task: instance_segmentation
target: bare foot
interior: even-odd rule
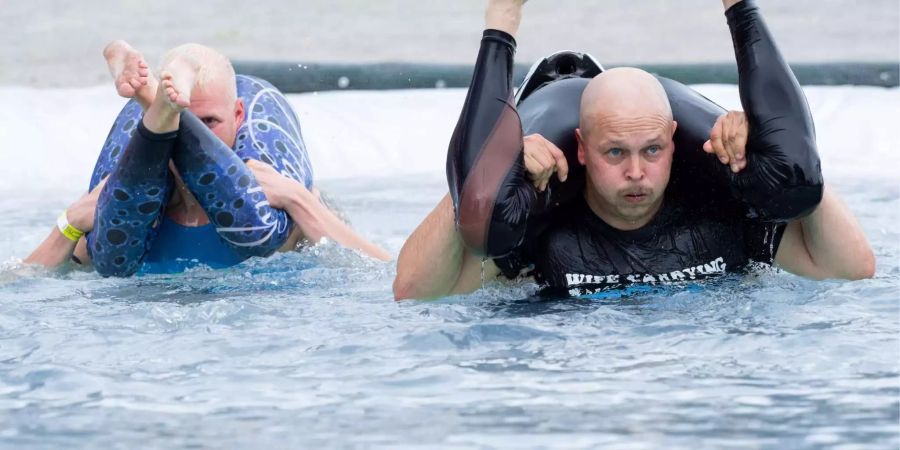
[[[485,18],[486,28],[491,29],[495,29],[506,32],[514,36],[518,29],[522,15],[522,7],[527,0],[488,0],[488,4],[485,13]]]
[[[161,86],[160,93],[165,93],[165,97],[176,107],[183,109],[190,106],[190,100],[191,92],[195,84],[196,76],[199,69],[199,65],[194,58],[184,54],[179,54],[173,56],[167,60],[161,71]],[[164,96],[158,95],[157,99]]]
[[[141,53],[122,40],[117,40],[109,43],[103,50],[103,55],[107,62],[110,73],[114,80],[117,92],[121,96],[127,98],[135,98],[145,110],[149,105],[155,96],[158,83],[151,73],[148,66]]]
[[[145,126],[151,131],[159,133],[177,130],[180,112],[190,106],[191,92],[195,85],[197,74],[200,67],[196,60],[188,55],[181,53],[167,56],[160,73],[160,84],[154,100],[145,113],[143,121]]]

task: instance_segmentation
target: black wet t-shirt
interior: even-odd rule
[[[752,261],[772,264],[785,226],[753,220],[734,210],[703,210],[667,200],[650,223],[637,230],[623,231],[610,226],[592,212],[581,196],[568,205],[554,211],[544,231],[524,244],[517,252],[495,261],[506,277],[514,277],[525,267],[531,266],[538,282],[547,286],[545,293],[583,295],[637,283],[650,284],[664,284],[697,281],[744,269]]]

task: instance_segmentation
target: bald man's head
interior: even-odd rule
[[[633,68],[617,68],[601,73],[590,82],[582,95],[580,125],[576,133],[579,142],[578,155],[579,162],[586,166],[587,179],[586,198],[593,211],[610,225],[620,229],[635,229],[649,222],[661,205],[665,189],[668,184],[674,150],[673,138],[676,127],[666,93],[656,78],[644,71]]]
[[[637,68],[623,67],[608,70],[595,77],[587,86],[582,96],[581,107],[580,127],[582,135],[591,136],[597,127],[611,126],[616,119],[628,120],[642,118],[654,118],[662,121],[673,122],[672,111],[665,90],[656,78],[647,72]]]

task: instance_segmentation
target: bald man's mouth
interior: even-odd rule
[[[624,198],[627,203],[638,204],[644,202],[648,200],[650,196],[650,191],[642,189],[634,189],[632,190],[628,190],[623,193]]]

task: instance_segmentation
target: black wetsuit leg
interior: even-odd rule
[[[731,31],[738,66],[740,97],[751,128],[747,144],[747,167],[736,175],[731,175],[733,194],[749,207],[751,215],[765,220],[786,221],[801,217],[811,212],[821,200],[824,186],[816,143],[814,126],[807,102],[799,83],[782,57],[754,1],[744,0],[728,9],[725,14]]]
[[[513,250],[523,240],[525,224],[535,198],[534,190],[524,176],[523,145],[521,124],[513,102],[513,59],[516,45],[512,35],[496,30],[485,30],[470,88],[448,149],[447,168],[448,183],[455,210],[457,227],[468,247],[476,253],[491,256],[500,256]]]
[[[172,180],[168,167],[178,131],[159,134],[149,131],[139,120],[136,131],[119,158],[98,198],[93,231],[87,234],[88,249],[97,272],[104,276],[130,276],[140,268],[143,258],[153,241],[162,211],[168,201]]]

